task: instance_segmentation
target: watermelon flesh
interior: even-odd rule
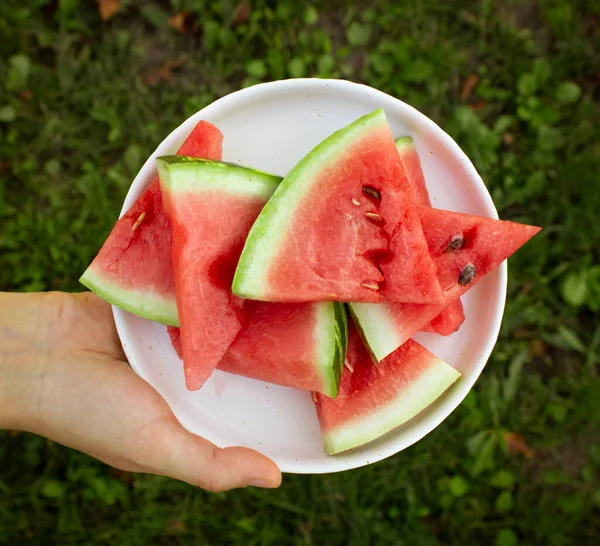
[[[396,140],[396,145],[406,177],[410,186],[415,203],[419,206],[432,206],[419,156],[413,140],[410,136],[405,136]]]
[[[285,178],[263,210],[250,232],[234,277],[233,292],[244,298],[277,302],[338,301],[378,302],[386,298],[396,301],[437,302],[444,300],[418,218],[413,210],[413,201],[387,121],[381,109],[365,116],[330,136],[298,163]],[[396,229],[400,222],[407,227]],[[417,263],[419,272],[412,270]]]
[[[445,336],[448,336],[457,331],[463,323],[465,319],[464,309],[461,300],[458,299],[451,303],[439,314],[420,331],[434,333]]]
[[[276,384],[320,393],[335,398],[337,392],[346,349],[347,337],[347,327],[346,312],[341,304],[332,302],[296,304],[283,304],[249,301],[245,303],[246,322],[216,368],[231,373]],[[169,327],[169,333],[173,346],[181,359],[182,355],[179,328]]]
[[[343,371],[337,398],[335,400],[322,396],[314,396],[315,404],[326,453],[334,454],[354,448],[376,439],[411,419],[437,399],[460,377],[460,373],[443,361],[436,357],[415,341],[409,340],[379,364],[374,365],[356,330],[350,325],[345,367]]]
[[[179,325],[175,296],[175,284],[170,260],[172,239],[170,222],[163,209],[159,181],[157,177],[125,214],[117,221],[98,254],[80,279],[82,283],[98,295],[114,305],[144,318],[171,325]],[[199,121],[179,150],[177,154],[217,160],[221,159],[223,136],[217,128],[205,121]]]
[[[419,156],[413,140],[409,135],[396,140],[396,145],[408,182],[411,187],[413,198],[417,205],[428,207],[432,206]],[[422,331],[436,333],[446,336],[451,334],[458,330],[458,329],[464,321],[464,310],[460,299],[451,304],[427,325],[423,329]]]
[[[183,354],[181,344],[180,328],[173,326],[167,326],[167,331],[173,348],[176,352],[179,358],[183,361]]]
[[[436,263],[439,279],[446,299],[442,304],[423,305],[385,302],[379,305],[351,304],[351,311],[365,340],[377,361],[383,360],[441,313],[447,306],[456,300],[540,231],[539,227],[419,206],[419,214],[431,255]],[[451,249],[451,244],[456,247],[456,241],[462,241],[460,248]]]
[[[171,222],[173,236],[172,259],[177,306],[181,328],[181,344],[187,388],[191,390],[199,389],[210,375],[244,324],[244,301],[231,293],[230,287],[237,262],[249,230],[260,211],[280,181],[279,177],[241,167],[188,157],[166,156],[157,160],[165,210]]]

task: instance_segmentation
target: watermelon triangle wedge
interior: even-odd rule
[[[426,207],[419,207],[419,214],[430,252],[436,264],[439,280],[445,295],[445,300],[442,304],[423,305],[385,302],[379,305],[356,303],[350,305],[352,314],[376,361],[382,360],[422,329],[446,307],[455,301],[539,232],[541,228],[533,226]]]
[[[460,373],[413,340],[408,341],[378,364],[374,365],[369,354],[355,328],[350,324],[348,347],[338,395],[335,400],[322,396],[313,396],[326,452],[331,455],[354,448],[376,439],[413,418],[437,399],[460,377]]]
[[[407,136],[396,139],[396,145],[407,180],[410,186],[415,203],[419,206],[432,206],[420,160],[417,150],[412,137]]]
[[[171,325],[179,325],[176,305],[174,278],[170,260],[172,243],[170,222],[163,209],[159,181],[157,177],[126,213],[118,220],[95,258],[80,279],[81,283],[112,304],[144,318]],[[217,160],[221,159],[223,136],[216,127],[205,121],[199,121],[179,150],[177,154]]]
[[[413,140],[410,136],[405,136],[396,140],[396,145],[407,180],[411,188],[413,197],[417,205],[431,207],[431,202],[420,160],[416,147]],[[458,329],[465,319],[463,306],[460,299],[451,304],[445,309],[427,325],[423,329],[422,331],[436,333],[446,336],[452,334]]]
[[[237,262],[249,230],[261,210],[281,180],[279,177],[243,167],[207,160],[176,156],[165,156],[157,159],[164,208],[171,222],[172,232],[172,263],[178,312],[181,330],[181,339],[186,385],[189,390],[198,390],[210,375],[244,324],[244,300],[232,294],[230,288]]]
[[[332,302],[285,304],[262,302],[247,300],[245,307],[246,321],[216,368],[230,373],[302,390],[319,392],[332,398],[336,397],[347,345],[347,317],[343,304]],[[174,349],[182,359],[179,328],[167,327]]]
[[[241,297],[258,300],[284,302],[339,301],[376,302],[385,299],[422,303],[437,303],[443,301],[443,296],[414,205],[409,187],[384,112],[380,109],[364,116],[328,137],[297,164],[284,179],[250,231],[234,277],[233,292]]]

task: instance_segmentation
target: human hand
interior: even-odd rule
[[[120,346],[109,305],[91,293],[73,294],[52,292],[40,294],[20,294],[0,293],[0,427],[30,431],[81,451],[122,470],[165,475],[211,491],[222,491],[243,486],[276,487],[281,483],[281,473],[272,461],[255,451],[241,447],[221,449],[204,439],[188,432],[180,425],[161,396],[130,369]]]

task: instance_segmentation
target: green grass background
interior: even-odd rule
[[[104,23],[93,0],[3,0],[0,4],[0,290],[80,290],[77,280],[111,229],[132,178],[155,146],[186,117],[227,92],[261,81],[300,76],[340,77],[367,83],[411,103],[442,125],[474,160],[504,218],[544,225],[544,232],[510,260],[509,298],[499,343],[476,388],[446,422],[418,444],[379,465],[335,475],[307,477],[286,476],[279,491],[246,490],[211,495],[172,480],[117,472],[83,455],[29,434],[0,432],[0,544],[319,545],[600,545],[600,382],[597,375],[600,352],[600,4],[593,0],[389,0],[324,2],[203,0],[121,0],[118,15]],[[188,9],[186,34],[169,26],[169,17]],[[508,447],[518,433],[534,454],[513,453]],[[464,83],[477,81],[470,93]]]

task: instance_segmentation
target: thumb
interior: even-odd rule
[[[149,467],[149,472],[174,478],[213,492],[219,492],[249,486],[268,488],[278,487],[282,479],[280,470],[275,463],[265,456],[249,448],[239,447],[219,448],[210,442],[183,429],[175,419],[167,419],[158,426],[164,430],[157,431],[155,438],[160,438],[161,448],[151,450],[149,460],[143,462]]]

